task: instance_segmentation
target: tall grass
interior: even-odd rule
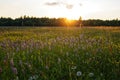
[[[40,28],[36,27],[37,28],[0,28],[0,80],[120,80],[120,28],[53,28],[47,28],[49,27],[44,28]]]

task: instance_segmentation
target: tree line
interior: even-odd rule
[[[15,18],[15,19],[10,18],[6,18],[2,17],[0,19],[0,26],[52,26],[50,27],[55,26],[81,26],[79,25],[86,26],[120,26],[120,20],[116,19],[112,20],[104,20],[96,19],[82,20],[81,18],[78,20],[68,20],[65,18],[53,18],[43,17],[39,18],[35,17],[24,16],[24,17]]]

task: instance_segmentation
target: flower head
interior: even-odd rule
[[[0,73],[2,73],[2,68],[0,68]]]
[[[10,61],[10,65],[13,67],[14,66],[14,62],[12,58]]]
[[[94,73],[89,73],[88,75],[89,77],[93,77],[94,75]]]
[[[19,60],[19,63],[21,67],[22,65],[22,60]]]
[[[49,69],[49,66],[47,65],[44,67],[47,69]]]
[[[100,73],[100,76],[103,76],[103,73]]]
[[[18,74],[17,69],[18,68],[13,67],[11,68],[13,73],[17,75]]]
[[[77,76],[81,76],[82,74],[81,70],[80,72],[79,70],[76,74]]]
[[[19,77],[17,75],[16,78],[13,80],[19,80]]]
[[[38,75],[34,75],[32,76],[27,80],[37,80],[39,76]]]
[[[62,62],[61,61],[60,57],[59,59],[58,57],[58,63]]]
[[[77,67],[78,66],[72,66],[71,69],[75,70]]]

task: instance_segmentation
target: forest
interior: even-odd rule
[[[34,17],[24,16],[22,17],[21,17],[13,19],[9,17],[8,18],[2,17],[0,19],[0,26],[22,26],[20,27],[25,26],[30,26],[32,27],[37,26],[41,27],[40,26],[44,27],[42,26],[52,26],[50,27],[55,26],[53,27],[57,26],[55,27],[64,26],[75,26],[79,27],[81,23],[82,26],[114,26],[112,27],[116,26],[120,26],[120,20],[116,19],[110,20],[106,20],[94,19],[82,20],[81,18],[78,20],[67,20],[67,18],[55,18],[41,17],[42,18]]]

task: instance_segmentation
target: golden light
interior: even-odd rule
[[[72,19],[66,18],[66,22],[68,23],[72,23]]]
[[[67,27],[71,27],[74,23],[75,22],[71,19],[66,18],[65,21],[65,23]]]

